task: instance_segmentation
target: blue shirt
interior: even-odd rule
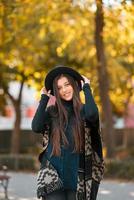
[[[76,190],[77,186],[77,180],[79,161],[79,154],[74,152],[73,153],[74,144],[74,140],[72,134],[72,129],[71,129],[73,121],[72,119],[73,117],[73,108],[71,100],[70,102],[64,102],[64,105],[68,113],[68,124],[65,131],[65,134],[69,143],[69,145],[65,147],[62,143],[61,146],[61,155],[59,156],[50,156],[52,151],[52,145],[53,144],[49,143],[45,153],[44,160],[45,158],[46,157],[55,168],[57,171],[63,183],[64,190],[65,189],[71,189]]]

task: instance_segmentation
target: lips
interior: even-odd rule
[[[63,95],[65,96],[65,97],[70,95],[70,93],[67,93]]]

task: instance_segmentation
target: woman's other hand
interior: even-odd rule
[[[43,87],[40,92],[42,94],[47,94],[45,95],[50,96],[51,90],[47,91],[45,87]]]
[[[82,87],[83,89],[83,85],[86,83],[88,83],[90,86],[90,80],[86,77],[83,75],[82,76],[84,80],[85,81],[81,80]]]

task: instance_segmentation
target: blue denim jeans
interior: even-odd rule
[[[44,198],[41,200],[76,200],[76,196],[75,198],[76,195],[76,192],[72,190],[63,190],[65,191],[61,190],[58,190],[48,195]]]

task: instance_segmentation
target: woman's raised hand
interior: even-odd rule
[[[83,75],[82,76],[84,80],[85,81],[81,80],[82,87],[83,89],[83,85],[86,83],[88,83],[90,86],[90,80],[86,77]]]
[[[47,91],[45,87],[43,87],[40,92],[42,93],[40,94],[47,94],[45,95],[50,96],[51,90],[49,90]]]

